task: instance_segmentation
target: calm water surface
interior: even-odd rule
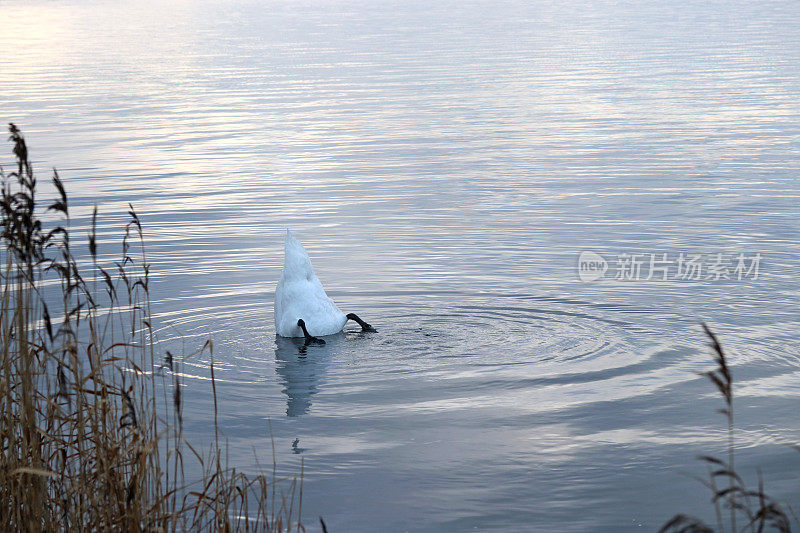
[[[70,1],[0,2],[0,116],[23,127],[38,170],[57,166],[68,185],[79,232],[97,201],[104,258],[116,257],[128,201],[144,220],[154,281],[154,313],[164,347],[189,353],[213,337],[222,423],[233,464],[250,473],[271,461],[270,430],[281,471],[294,474],[305,461],[303,512],[311,532],[321,514],[332,531],[652,531],[679,510],[710,518],[705,489],[689,475],[705,471],[693,457],[723,451],[724,436],[718,395],[696,372],[711,368],[698,320],[710,321],[734,361],[741,469],[753,483],[759,466],[773,496],[798,504],[800,457],[784,443],[800,441],[800,370],[797,267],[800,256],[800,5],[796,2],[385,2],[176,2],[169,4]],[[329,293],[346,312],[357,312],[380,330],[364,336],[355,328],[307,350],[274,334],[271,298],[282,264],[282,239],[288,227],[304,242]],[[712,257],[762,254],[759,275],[718,279],[646,278],[652,253],[673,263],[680,254]],[[191,440],[208,443],[211,414],[207,354],[186,360],[186,424]],[[588,249],[609,261],[605,279],[584,284],[578,277],[578,255]],[[617,280],[620,254],[638,254],[643,263],[640,280]]]

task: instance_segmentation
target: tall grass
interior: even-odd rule
[[[701,480],[711,493],[711,499],[716,515],[716,529],[708,525],[698,518],[684,514],[677,514],[659,529],[663,533],[703,533],[747,531],[753,533],[760,533],[768,529],[786,533],[791,531],[791,514],[794,522],[800,524],[792,512],[791,508],[776,501],[765,493],[763,480],[759,474],[757,490],[749,488],[735,467],[735,440],[733,378],[726,355],[717,337],[706,324],[702,324],[704,331],[709,340],[715,362],[717,366],[714,370],[703,373],[714,385],[724,401],[724,407],[718,411],[725,417],[727,429],[727,458],[721,458],[702,454],[698,459],[708,466],[708,480]]]
[[[277,480],[274,465],[271,475],[248,476],[227,466],[217,427],[217,402],[213,363],[211,369],[215,416],[215,441],[205,453],[192,447],[183,436],[182,384],[178,358],[159,352],[150,316],[150,268],[145,255],[141,221],[131,206],[122,238],[122,254],[117,262],[99,264],[95,208],[88,233],[88,255],[82,261],[75,252],[68,198],[62,181],[54,170],[52,181],[58,196],[46,206],[38,204],[36,179],[21,131],[11,123],[9,130],[17,169],[1,176],[0,216],[0,530],[51,531],[197,531],[202,530],[285,531],[302,529],[299,498],[295,501],[297,479]],[[184,477],[184,461],[198,461],[203,477],[193,481]],[[201,350],[214,351],[210,341]],[[55,220],[48,228],[42,217]]]

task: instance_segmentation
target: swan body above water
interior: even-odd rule
[[[363,331],[376,331],[371,326],[352,313],[345,315],[327,295],[321,283],[315,274],[309,257],[301,243],[287,230],[285,241],[285,260],[283,270],[276,288],[274,310],[276,333],[283,337],[305,337],[307,343],[325,343],[316,336],[332,335],[341,331],[349,318],[360,324]]]

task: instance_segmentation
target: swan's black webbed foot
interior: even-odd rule
[[[303,319],[298,319],[297,325],[301,328],[305,338],[305,345],[307,346],[310,344],[325,344],[326,342],[322,339],[312,336],[308,332],[305,323]]]
[[[369,332],[377,332],[377,330],[367,323],[361,319],[354,313],[350,313],[346,315],[346,319],[352,320],[358,323],[362,327],[362,331]]]

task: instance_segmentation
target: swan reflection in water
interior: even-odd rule
[[[322,378],[326,372],[332,345],[336,345],[335,338],[342,335],[333,336],[334,342],[323,345],[306,345],[304,338],[291,338],[276,336],[276,371],[283,387],[283,391],[287,396],[287,409],[286,413],[288,417],[297,417],[307,414],[312,403],[312,396],[317,393]]]

